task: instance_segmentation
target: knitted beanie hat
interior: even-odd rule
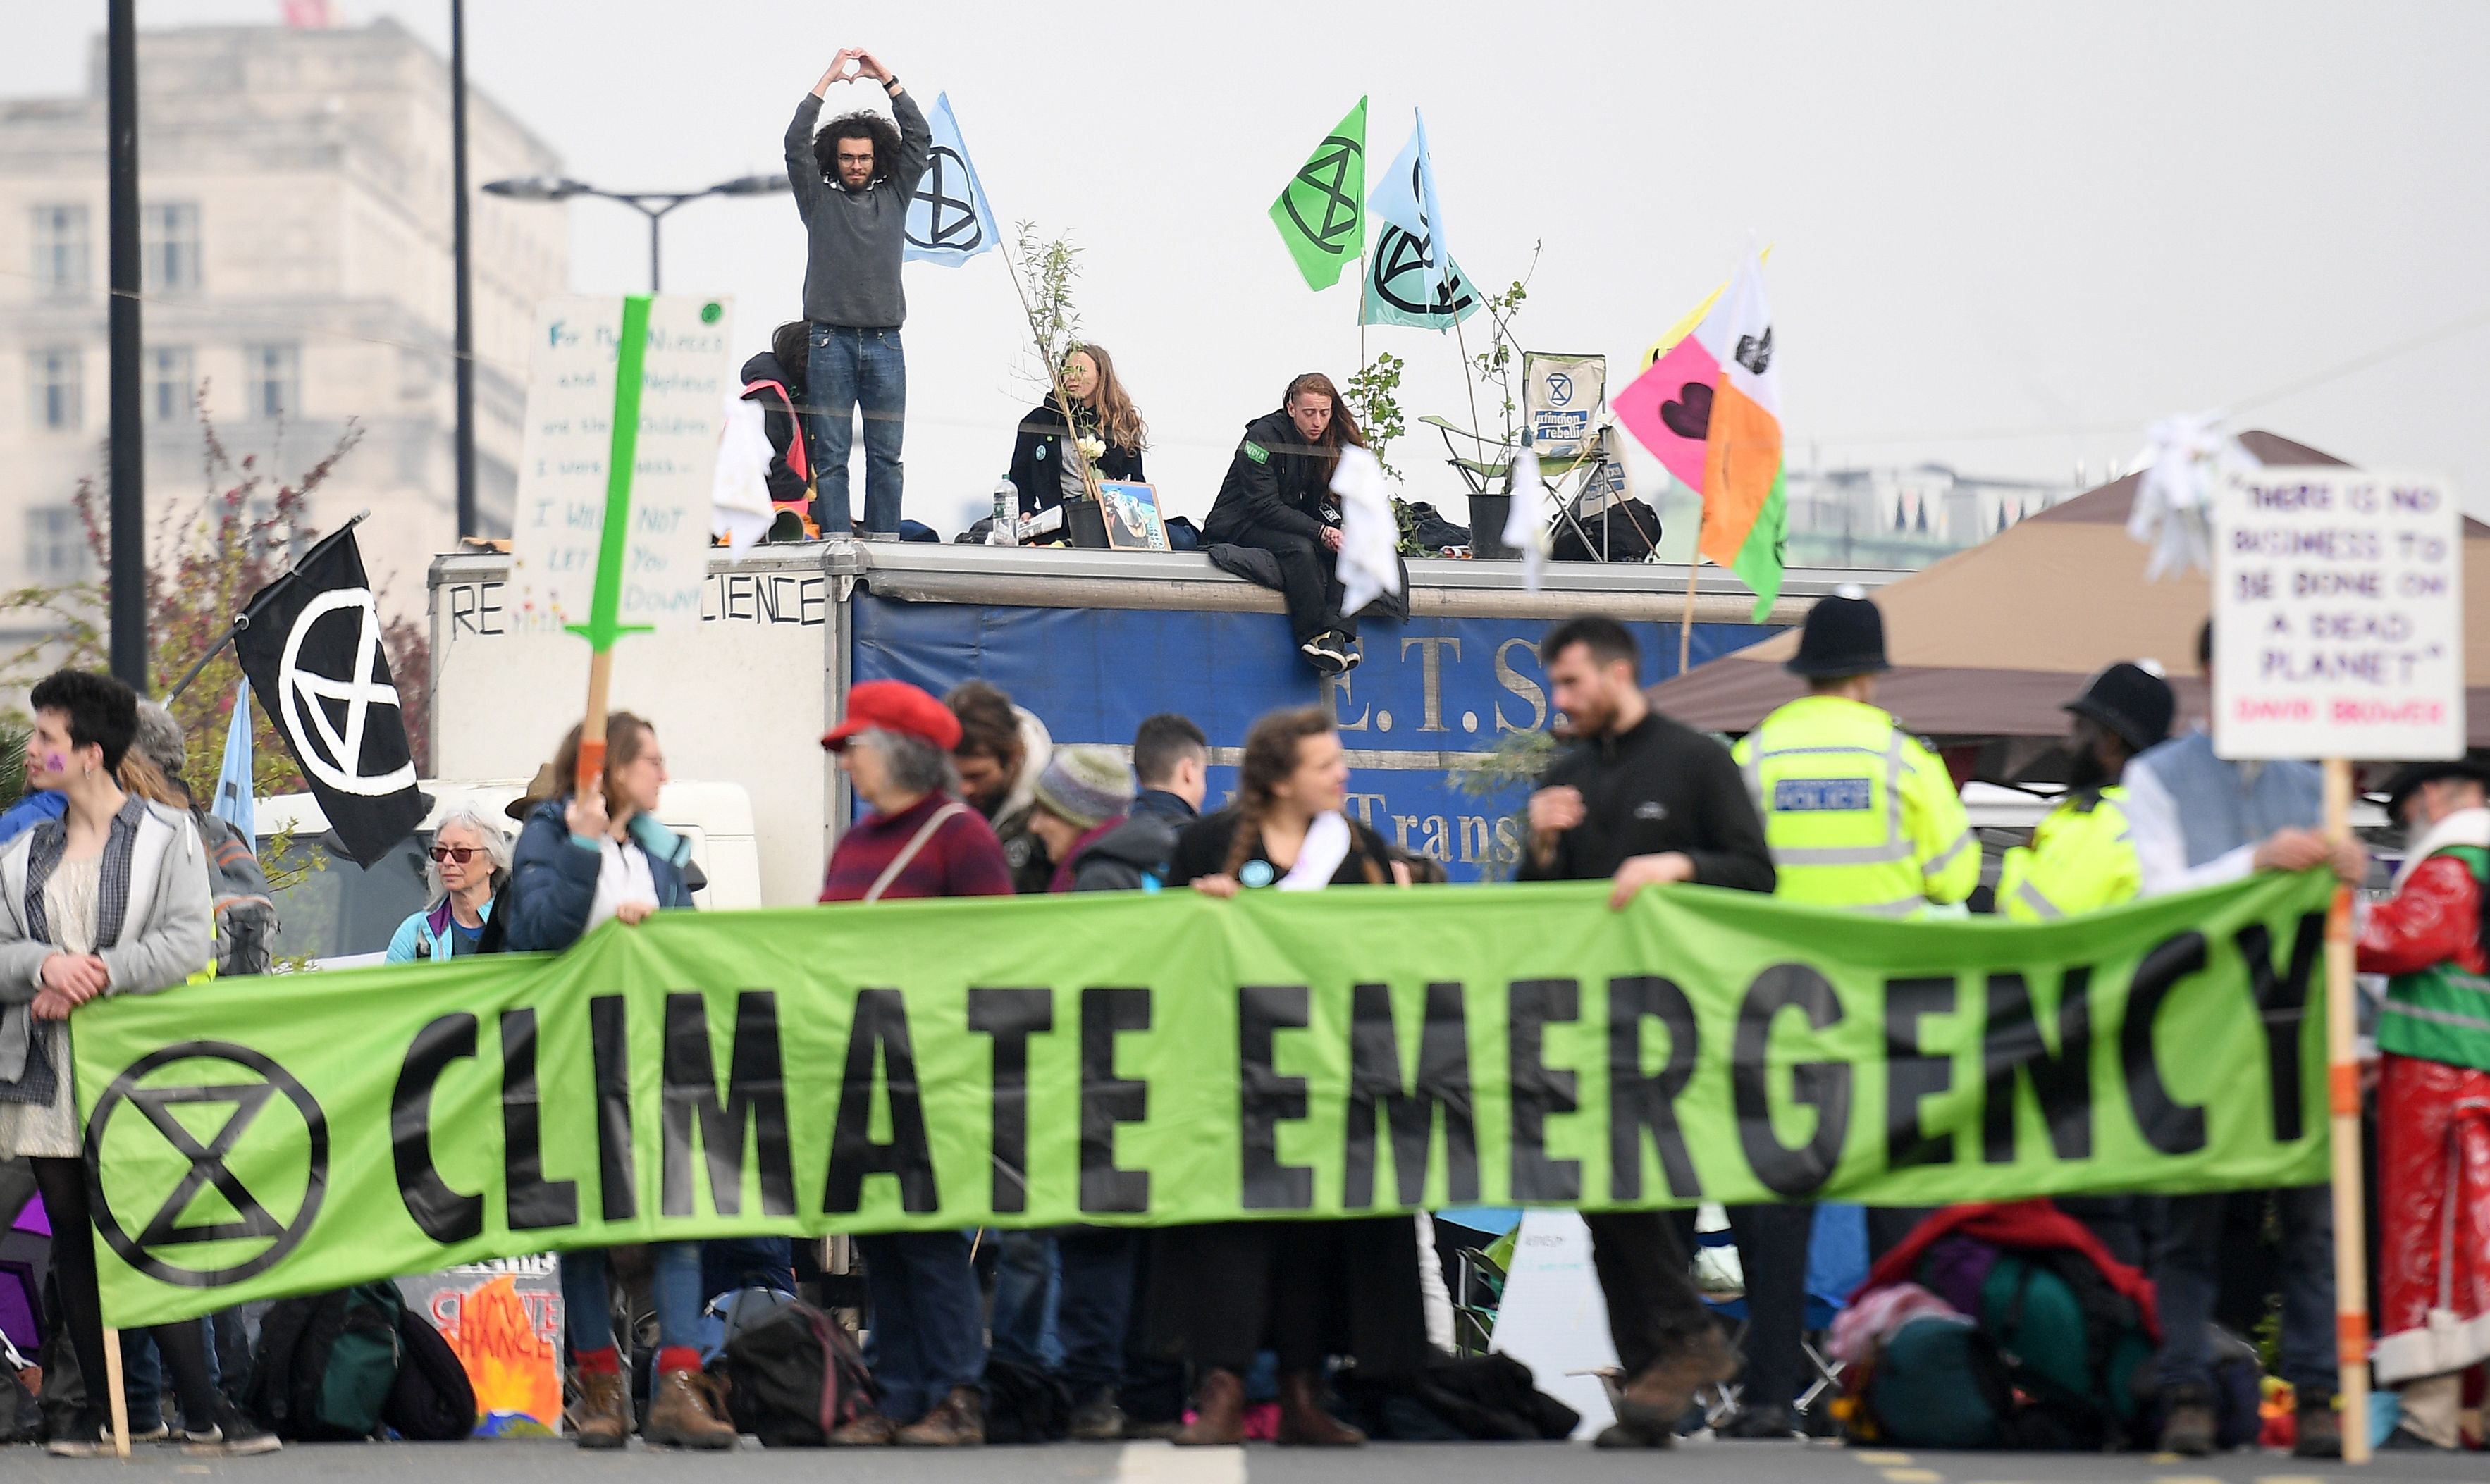
[[[1114,749],[1096,744],[1057,747],[1033,786],[1034,801],[1072,823],[1087,830],[1128,811],[1137,790],[1131,768]]]

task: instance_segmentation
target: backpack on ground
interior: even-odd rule
[[[730,1416],[738,1432],[757,1436],[768,1447],[825,1446],[830,1433],[876,1410],[877,1388],[855,1341],[836,1320],[809,1304],[790,1300],[736,1328],[725,1339],[724,1362]]]
[[[1950,1208],[1931,1217],[1876,1266],[1852,1303],[1888,1285],[1918,1283],[1955,1311],[1911,1319],[1884,1338],[1855,1382],[1848,1422],[1854,1438],[1907,1446],[2089,1450],[2123,1447],[2141,1437],[2145,1420],[2133,1382],[2159,1339],[2152,1285],[2137,1271],[2114,1261],[2081,1226],[2043,1201]]]
[[[1416,1371],[1384,1379],[1360,1377],[1353,1369],[1339,1373],[1333,1382],[1355,1422],[1373,1438],[1413,1441],[1559,1441],[1572,1435],[1580,1415],[1558,1400],[1538,1390],[1530,1369],[1510,1355],[1494,1353],[1481,1356],[1433,1356]]]
[[[244,1405],[264,1426],[287,1441],[355,1441],[377,1437],[405,1354],[399,1325],[405,1306],[394,1282],[385,1280],[276,1302],[264,1318]]]
[[[383,1407],[382,1421],[405,1440],[420,1441],[449,1441],[472,1437],[478,1419],[478,1400],[470,1377],[455,1351],[425,1317],[410,1307],[399,1313],[397,1327],[403,1357]]]
[[[1066,1383],[1043,1370],[990,1356],[986,1364],[984,1422],[986,1442],[998,1444],[1019,1444],[1059,1441],[1069,1438],[1073,1400]]]

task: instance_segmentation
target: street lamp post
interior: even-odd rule
[[[488,182],[481,187],[485,192],[519,201],[559,202],[581,196],[594,196],[622,203],[640,212],[649,219],[651,292],[655,294],[661,288],[660,225],[662,218],[688,202],[710,196],[761,196],[790,190],[789,181],[782,175],[750,175],[726,181],[701,190],[678,192],[613,191],[566,178],[537,176]]]

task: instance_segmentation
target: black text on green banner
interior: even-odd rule
[[[567,954],[215,984],[86,1007],[73,1022],[80,1097],[103,1194],[99,1249],[107,1313],[120,1325],[165,1321],[257,1298],[551,1248],[706,1235],[1364,1214],[1468,1202],[1617,1207],[1809,1198],[1902,1205],[2101,1190],[2180,1191],[2321,1182],[2326,1171],[2321,1016],[2309,1015],[2328,885],[2316,877],[2273,877],[2051,926],[1873,921],[1701,889],[1646,892],[1627,913],[1606,911],[1603,885],[1251,895],[1231,902],[1175,894],[676,915],[603,929]]]

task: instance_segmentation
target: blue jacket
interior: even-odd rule
[[[385,962],[444,961],[452,956],[461,938],[451,930],[452,912],[447,896],[427,909],[409,915],[393,935],[385,956]],[[479,909],[479,919],[489,922],[493,902],[488,899]]]
[[[541,803],[527,818],[513,851],[513,873],[508,892],[506,948],[512,952],[565,950],[583,934],[594,896],[602,856],[597,842],[572,835],[566,820],[567,795]],[[689,855],[689,842],[643,813],[634,816],[628,831],[647,855],[660,909],[685,909],[693,905],[681,870]]]
[[[0,814],[0,846],[40,823],[63,817],[66,812],[66,794],[54,790],[37,789],[29,791],[15,804]]]

